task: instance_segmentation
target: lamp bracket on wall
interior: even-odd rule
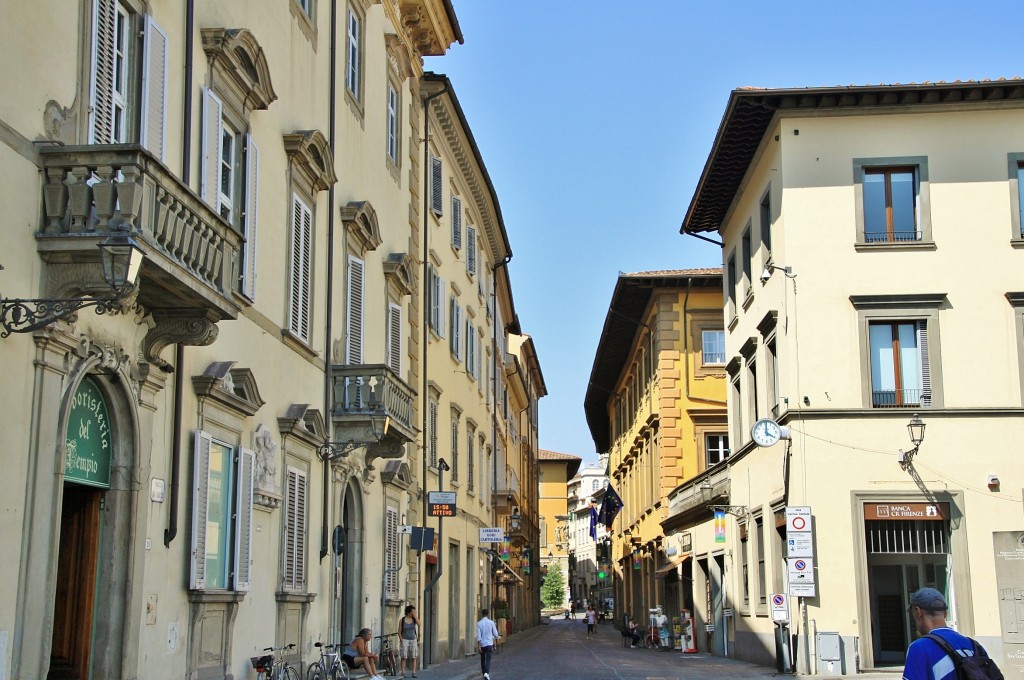
[[[747,517],[747,506],[717,505],[713,505],[709,508],[714,512],[719,510],[738,517]]]

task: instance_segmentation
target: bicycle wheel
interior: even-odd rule
[[[290,665],[285,665],[280,674],[279,677],[282,680],[299,680],[298,674],[295,668]]]
[[[657,637],[650,635],[645,636],[644,645],[646,649],[656,649],[660,646]]]
[[[383,653],[381,660],[384,673],[391,676],[396,676],[398,667],[397,656],[394,650],[388,649]]]
[[[319,662],[315,662],[307,669],[307,680],[326,680],[325,673],[322,664]]]

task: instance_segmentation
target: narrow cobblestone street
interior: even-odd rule
[[[697,680],[744,678],[772,678],[778,676],[774,669],[735,660],[703,654],[687,655],[622,647],[620,632],[609,623],[599,624],[597,639],[587,641],[585,624],[580,620],[553,619],[548,623],[517,634],[507,641],[502,652],[493,657],[491,668],[492,680]],[[416,674],[424,680],[468,680],[481,677],[479,656],[461,661],[435,665]],[[891,672],[856,675],[860,680],[877,679],[897,680],[900,674]],[[825,676],[798,676],[804,678]]]

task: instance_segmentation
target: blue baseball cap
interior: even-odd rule
[[[927,611],[934,612],[942,612],[947,611],[948,607],[944,596],[936,589],[929,587],[924,587],[914,593],[911,597],[908,612],[915,606]]]

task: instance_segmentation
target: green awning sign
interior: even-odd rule
[[[92,379],[86,378],[79,387],[74,396],[67,428],[65,471],[65,480],[102,488],[110,488],[110,466],[112,446],[110,424],[107,405],[99,389]]]

